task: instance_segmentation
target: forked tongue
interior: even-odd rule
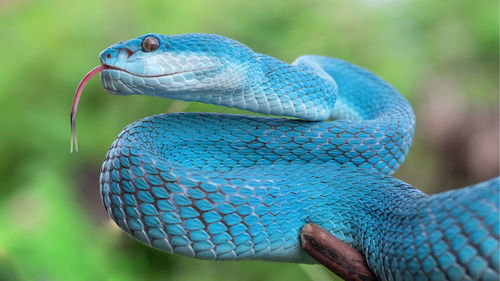
[[[79,100],[81,96],[83,90],[88,81],[95,75],[107,67],[103,66],[105,65],[100,65],[94,68],[85,75],[79,84],[77,88],[73,99],[71,112],[70,116],[71,130],[71,154],[73,151],[73,143],[75,146],[75,150],[78,151],[78,147],[76,134],[75,119],[77,109]]]

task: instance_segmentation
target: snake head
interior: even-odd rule
[[[70,117],[71,127],[71,152],[74,143],[77,151],[75,118],[79,100],[83,90],[90,78],[100,72],[102,84],[107,91],[113,94],[124,95],[138,94],[190,101],[197,101],[221,105],[233,106],[235,93],[242,93],[250,76],[257,71],[250,71],[255,64],[256,54],[248,47],[234,40],[222,36],[211,34],[189,34],[169,36],[151,33],[129,40],[119,42],[105,49],[100,55],[101,65],[94,68],[84,77],[78,86],[74,96]]]
[[[225,92],[237,90],[245,85],[245,65],[249,65],[248,60],[252,59],[254,55],[253,51],[241,43],[222,36],[209,34],[189,34],[168,36],[156,34],[147,34],[137,38],[117,43],[104,50],[99,56],[104,69],[101,74],[102,83],[105,89],[112,94],[125,95],[135,94],[155,96],[192,101],[201,101],[211,103]]]

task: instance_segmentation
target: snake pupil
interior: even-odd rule
[[[152,52],[157,50],[159,46],[159,39],[156,37],[152,35],[150,35],[143,38],[141,45],[143,53],[144,52]]]

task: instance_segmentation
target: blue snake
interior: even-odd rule
[[[473,186],[429,196],[406,183],[390,176],[402,163],[410,147],[414,132],[415,118],[410,104],[390,85],[369,71],[339,59],[311,55],[301,56],[290,64],[252,50],[239,42],[221,36],[209,34],[162,35],[147,34],[136,38],[114,44],[100,54],[101,65],[89,73],[84,80],[101,71],[102,86],[110,93],[120,95],[134,94],[215,104],[281,117],[265,117],[207,113],[180,113],[151,116],[135,122],[125,128],[110,147],[101,169],[100,188],[106,210],[121,229],[144,244],[166,252],[209,260],[255,259],[303,263],[316,262],[300,247],[299,232],[307,222],[313,222],[364,254],[371,270],[382,280],[498,280],[500,259],[499,177]],[[72,123],[83,85],[73,104]]]

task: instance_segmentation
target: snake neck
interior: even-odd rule
[[[225,74],[224,83],[217,82],[221,87],[209,87],[187,94],[180,92],[174,94],[167,93],[161,97],[201,102],[247,110],[257,113],[269,115],[293,117],[310,121],[320,121],[328,119],[332,114],[336,98],[337,90],[335,81],[319,67],[312,64],[291,65],[265,54],[253,53],[248,55],[244,64],[227,64],[222,67]]]
[[[326,73],[318,66],[313,63],[297,65],[293,64],[291,65],[269,56],[262,54],[256,54],[257,65],[259,66],[258,77],[248,77],[248,86],[244,89],[243,94],[250,97],[258,107],[244,108],[253,111],[266,114],[282,116],[289,116],[311,121],[320,121],[328,119],[332,114],[337,92],[337,87],[333,78]]]

